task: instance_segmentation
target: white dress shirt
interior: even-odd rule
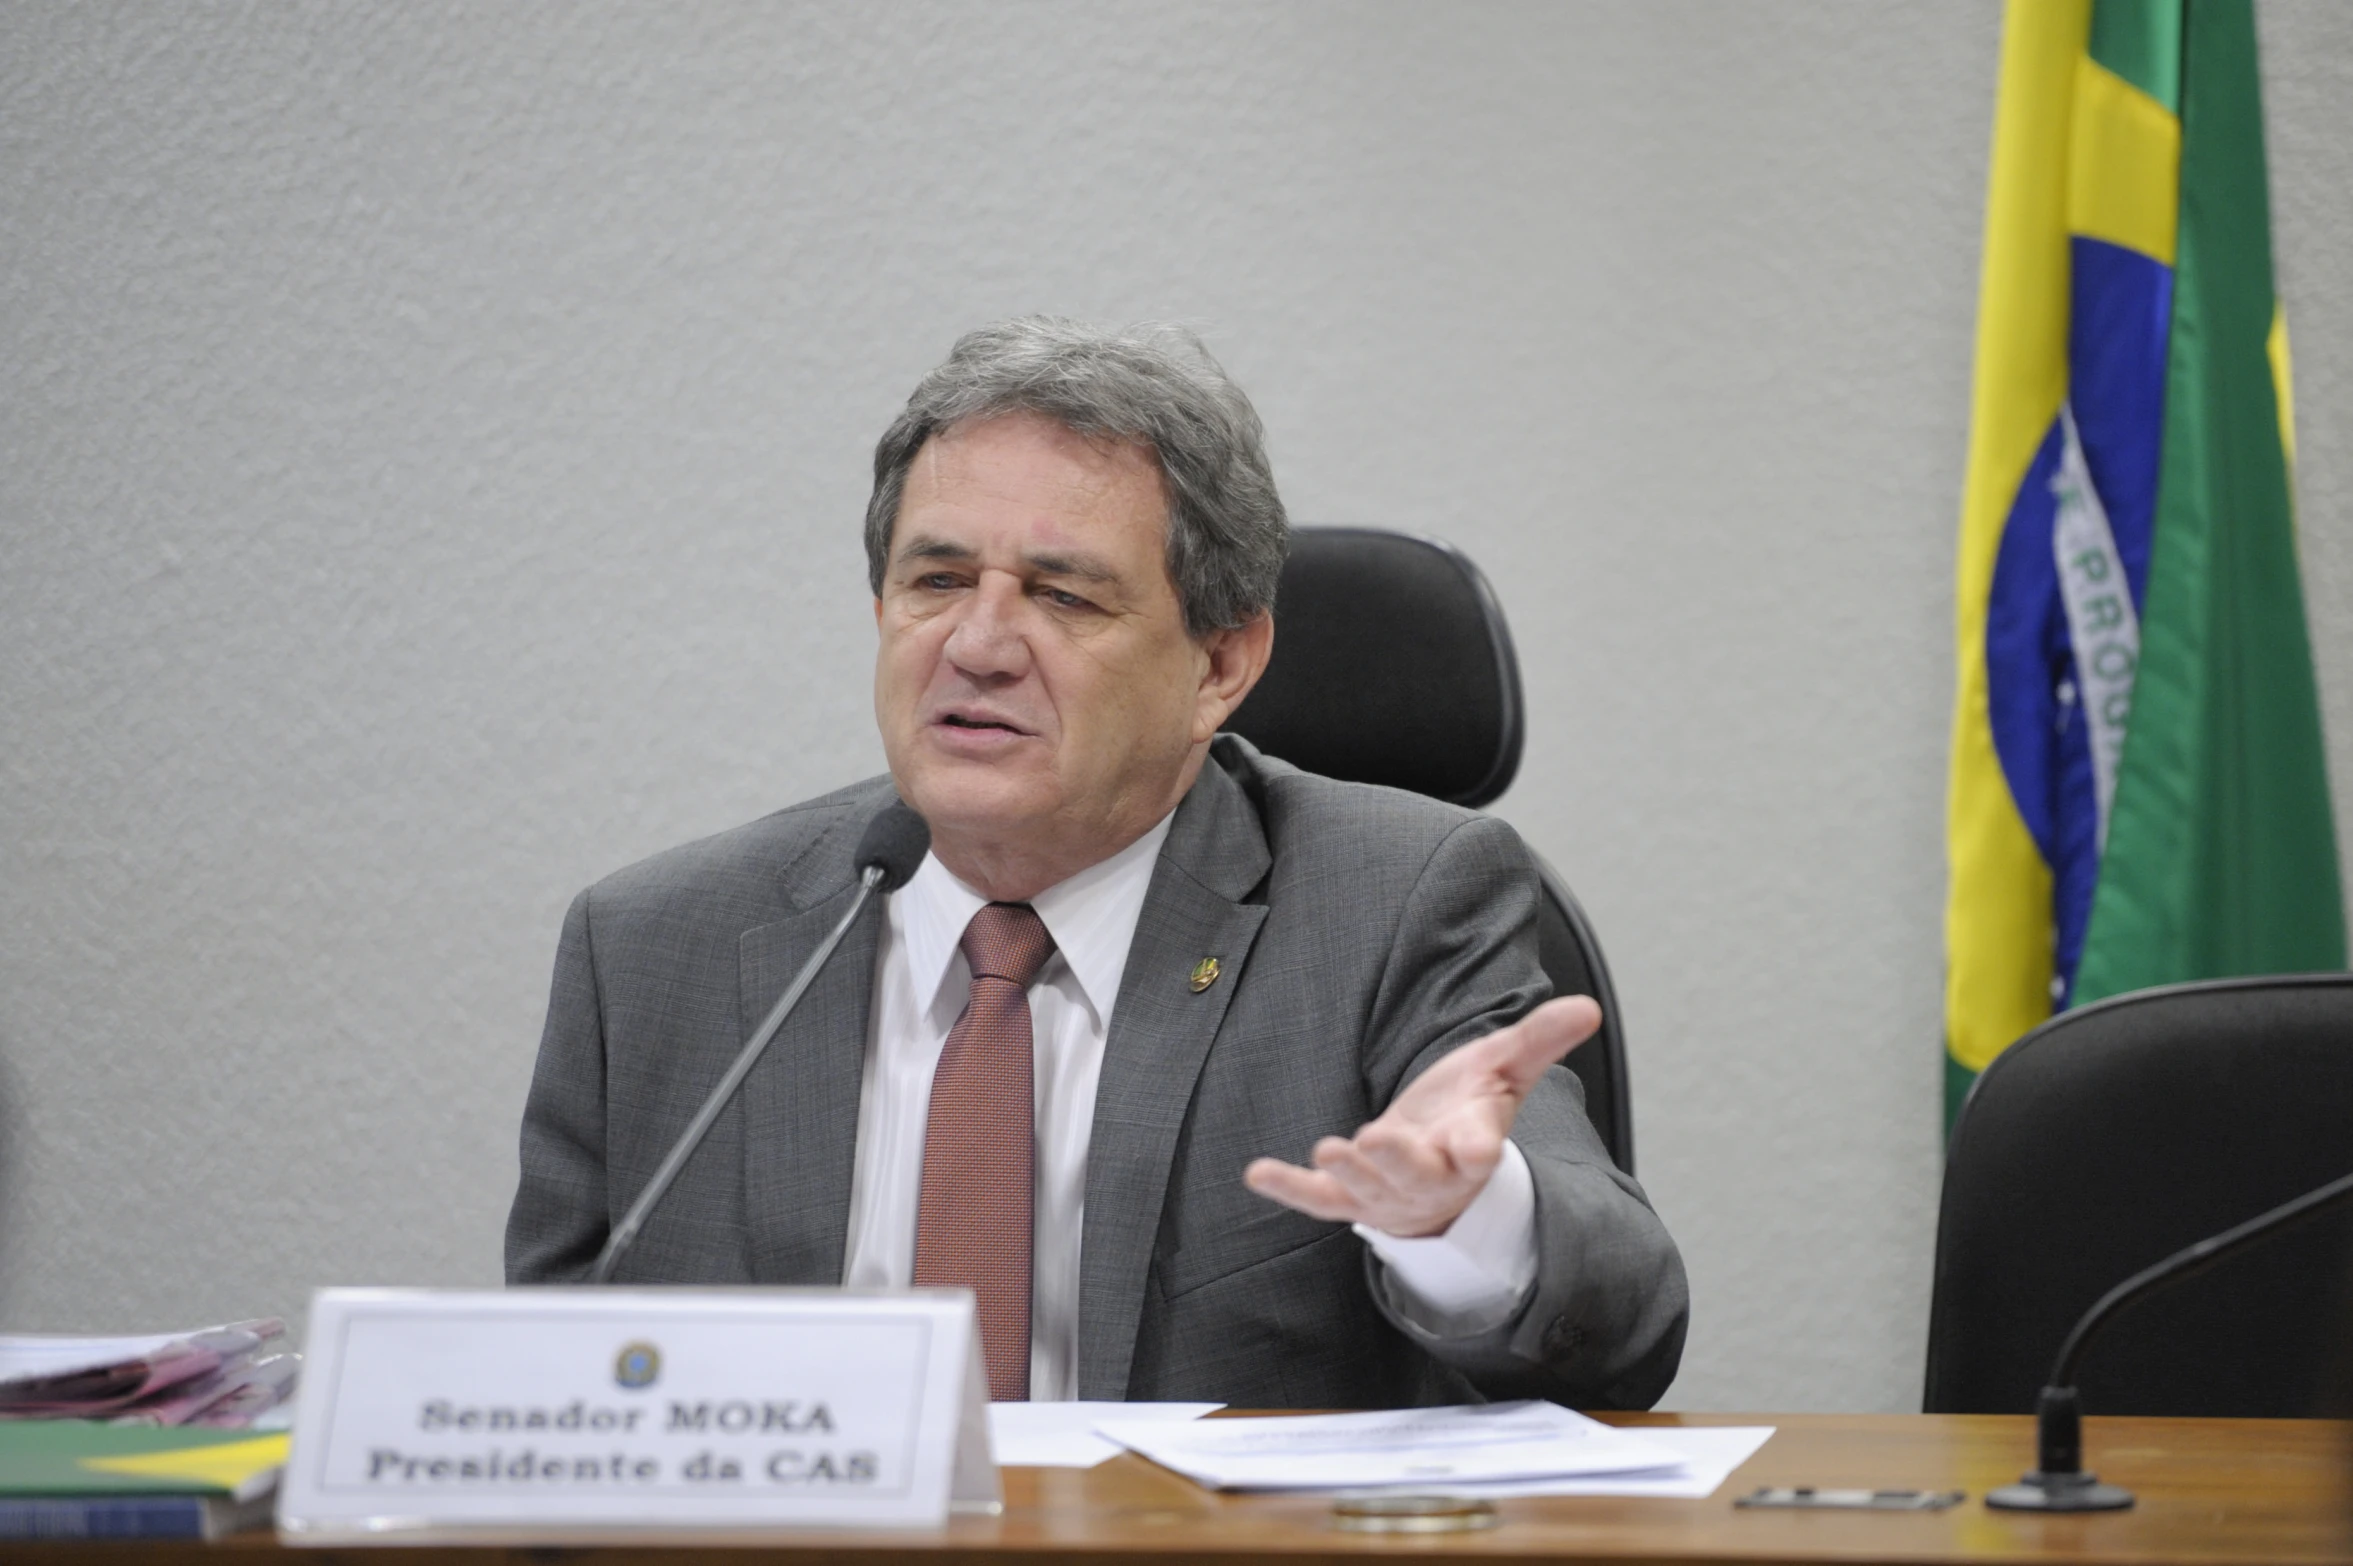
[[[1127,957],[1173,812],[1129,847],[1029,900],[1057,946],[1028,991],[1034,1032],[1034,1168],[1030,1390],[1034,1401],[1072,1400],[1078,1395],[1079,1298],[1087,1152],[1104,1049]],[[929,855],[906,885],[889,898],[876,966],[859,1114],[844,1280],[851,1287],[904,1287],[912,1282],[923,1151],[933,1075],[947,1036],[965,1007],[971,976],[959,946],[965,927],[986,900]],[[1534,1279],[1533,1182],[1519,1150],[1507,1143],[1504,1161],[1478,1197],[1442,1236],[1406,1240],[1356,1226],[1390,1271],[1391,1301],[1429,1331],[1446,1336],[1479,1331],[1509,1317]]]

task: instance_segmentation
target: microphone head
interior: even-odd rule
[[[924,819],[902,802],[894,802],[870,822],[858,845],[854,863],[861,874],[878,867],[883,874],[876,890],[892,892],[904,885],[917,870],[930,846],[930,831]]]

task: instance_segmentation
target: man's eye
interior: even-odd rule
[[[1088,600],[1076,594],[1060,588],[1047,588],[1042,590],[1042,596],[1050,603],[1059,608],[1074,609],[1084,609],[1094,607]]]
[[[917,577],[915,585],[919,588],[930,591],[950,591],[961,585],[960,579],[952,573],[936,572]]]

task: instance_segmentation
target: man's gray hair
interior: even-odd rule
[[[1287,519],[1264,450],[1262,424],[1248,399],[1191,330],[1153,322],[1110,332],[1064,318],[1034,316],[987,325],[960,338],[946,360],[923,379],[875,449],[875,480],[864,527],[871,586],[880,597],[907,473],[927,440],[964,424],[1021,411],[1045,416],[1084,436],[1141,442],[1154,453],[1170,499],[1165,558],[1191,635],[1238,627],[1272,606],[1288,543]]]

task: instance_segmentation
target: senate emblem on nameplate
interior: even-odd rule
[[[615,1359],[614,1378],[617,1385],[628,1390],[641,1390],[652,1385],[660,1375],[661,1357],[659,1349],[651,1342],[633,1341],[623,1346]]]

